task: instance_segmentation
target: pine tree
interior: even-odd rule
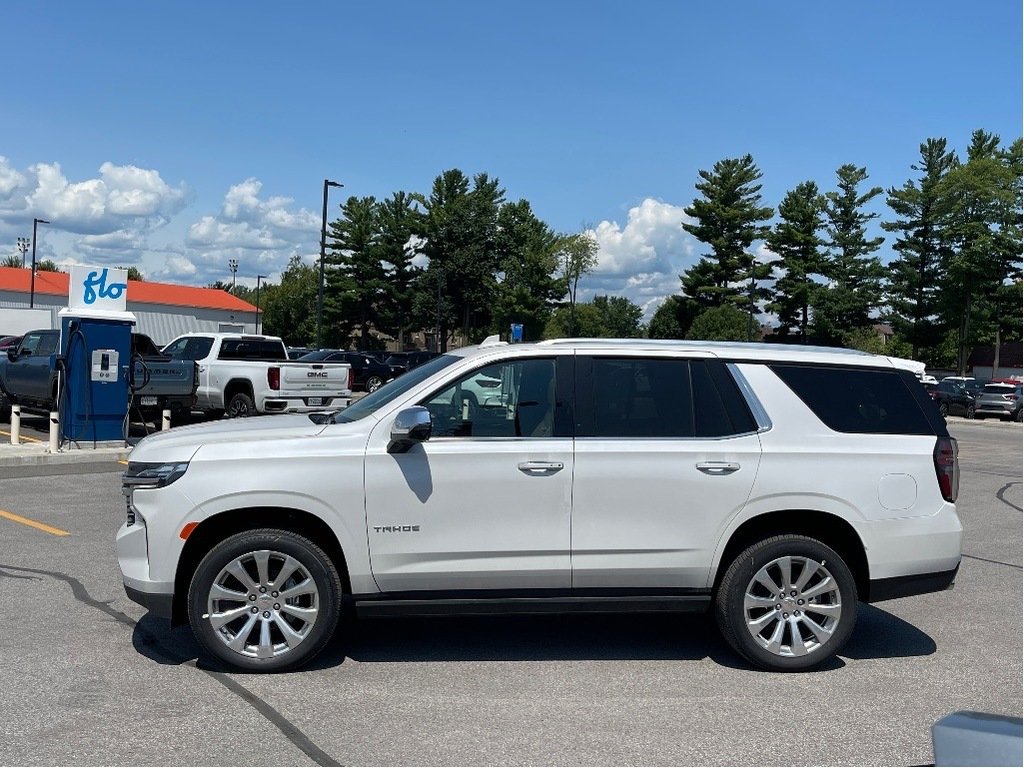
[[[761,185],[756,183],[763,176],[748,153],[745,157],[726,159],[716,162],[712,171],[699,170],[702,181],[695,185],[703,197],[695,199],[685,211],[686,215],[696,220],[695,225],[684,221],[683,228],[699,240],[711,247],[711,252],[703,254],[697,264],[681,276],[683,292],[705,308],[726,304],[747,307],[764,291],[756,289],[752,298],[746,285],[748,281],[765,279],[770,276],[770,266],[758,263],[749,249],[752,242],[763,236],[766,229],[760,222],[770,220],[774,208],[761,206]]]
[[[863,207],[883,191],[881,187],[873,187],[863,194],[858,194],[857,187],[869,177],[865,168],[846,163],[837,170],[839,191],[826,192],[825,216],[828,252],[823,271],[830,284],[815,292],[812,323],[815,336],[834,343],[843,343],[850,334],[870,325],[870,313],[880,305],[882,292],[881,284],[884,270],[878,257],[872,255],[884,241],[884,237],[867,238],[867,223],[878,217],[877,213],[865,213]]]
[[[890,312],[887,317],[897,334],[911,344],[913,359],[919,359],[923,349],[938,347],[947,330],[937,319],[941,281],[941,265],[947,245],[945,230],[948,202],[943,192],[943,180],[957,162],[955,152],[947,151],[945,138],[931,138],[920,145],[920,161],[910,167],[921,174],[917,181],[907,180],[901,188],[888,189],[888,204],[898,219],[880,224],[886,231],[899,233],[892,247],[899,254],[889,265],[887,300]]]
[[[416,196],[400,191],[377,204],[377,224],[378,230],[377,251],[387,277],[387,285],[377,310],[377,320],[379,327],[397,337],[400,346],[404,345],[404,333],[413,327],[413,303],[417,281],[423,269],[413,265],[413,259],[418,255],[424,226],[422,213],[416,206]]]
[[[806,344],[809,321],[809,311],[814,292],[819,285],[811,276],[823,274],[823,260],[821,249],[824,243],[818,234],[823,225],[824,199],[814,181],[805,181],[787,193],[779,207],[780,220],[766,239],[766,245],[780,258],[772,265],[783,273],[776,279],[772,301],[768,306],[768,310],[778,315],[781,327],[780,331],[784,336],[792,329],[797,329]]]
[[[369,348],[369,329],[388,290],[388,277],[381,263],[377,206],[374,197],[350,197],[342,206],[342,216],[330,224],[328,236],[328,266],[325,311],[327,334],[336,343],[346,343],[354,331],[358,332],[360,348]]]
[[[942,313],[957,333],[957,362],[959,371],[964,372],[970,347],[985,338],[998,311],[1002,287],[1008,281],[1020,279],[1021,245],[1021,180],[1020,141],[1015,141],[1008,151],[1000,151],[998,135],[979,130],[974,132],[965,163],[950,170],[943,183],[944,193],[948,195],[950,210],[947,234],[951,247],[943,256],[944,281],[942,295]]]

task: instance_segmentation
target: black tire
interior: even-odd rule
[[[1014,416],[1012,420],[1018,422],[1022,422],[1022,415],[1024,415],[1024,409],[1019,409]]]
[[[976,413],[975,406],[969,405],[966,409],[965,418],[970,419],[975,419]]]
[[[380,376],[372,375],[366,381],[365,388],[368,393],[374,392],[382,386],[384,382]]]
[[[337,569],[329,557],[309,539],[289,531],[274,529],[258,529],[233,535],[214,547],[201,561],[192,578],[188,594],[188,618],[195,635],[208,654],[237,669],[260,672],[281,672],[305,664],[324,648],[336,629],[340,614],[342,587]],[[286,599],[299,602],[285,603],[273,586],[290,589],[315,588],[316,593]],[[240,592],[239,600],[225,599],[210,591],[218,581],[222,588],[237,591],[241,586],[251,595]],[[251,582],[248,586],[235,576],[225,575],[228,565],[243,563]],[[284,556],[293,558],[302,569],[286,575],[283,584],[274,583],[284,573]],[[256,557],[267,551],[267,581],[259,578]],[[215,629],[213,616],[238,611],[238,617]],[[310,622],[289,612],[288,605],[297,612],[315,610]],[[281,626],[286,621],[294,636],[291,641],[283,634]],[[257,656],[259,645],[273,653],[264,658]],[[233,638],[243,650],[233,650],[228,644]]]
[[[939,404],[939,409],[940,415],[944,418],[948,416],[949,411],[948,404],[943,402]]]
[[[247,392],[238,392],[231,397],[228,403],[226,413],[229,418],[242,418],[257,415],[255,404],[253,399]]]
[[[816,667],[832,658],[848,640],[856,622],[857,608],[857,591],[853,576],[848,566],[836,552],[818,540],[799,535],[779,535],[754,544],[738,555],[729,565],[715,595],[715,615],[721,633],[734,650],[757,667],[773,671],[800,671]],[[786,580],[777,564],[787,558],[791,559],[789,583],[784,585],[787,596],[784,600],[780,593],[768,596],[769,590],[754,579],[764,569],[772,583]],[[748,592],[753,601],[779,600],[773,605],[745,607]],[[797,635],[804,653],[795,652]],[[805,568],[814,568],[802,585]],[[769,629],[773,630],[770,639],[762,634]],[[777,648],[771,651],[772,640],[776,640]],[[755,637],[757,628],[763,633]],[[812,626],[822,630],[820,634]]]

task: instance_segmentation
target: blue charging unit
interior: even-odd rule
[[[62,441],[81,442],[124,441],[124,423],[129,403],[129,374],[131,362],[131,334],[135,319],[131,312],[64,310],[59,313],[61,328],[61,352],[64,362],[61,386],[61,426]]]

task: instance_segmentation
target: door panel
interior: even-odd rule
[[[571,355],[542,359],[515,359],[480,368],[468,375],[462,375],[421,401],[431,412],[435,436],[403,453],[386,452],[393,418],[383,419],[372,432],[366,455],[366,514],[372,571],[378,587],[385,592],[417,590],[488,590],[570,588],[570,533],[573,439],[565,430],[568,399],[560,389],[571,384]]]
[[[577,436],[575,447],[572,534],[573,588],[706,588],[712,555],[728,520],[747,501],[760,463],[761,448],[755,421],[724,365],[714,360],[645,354],[584,357],[577,361]]]

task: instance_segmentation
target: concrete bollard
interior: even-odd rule
[[[56,410],[49,413],[49,452],[53,454],[57,453],[59,449],[59,414]]]
[[[171,428],[171,413],[170,409],[163,409],[162,414],[162,422],[161,431],[165,431]]]
[[[12,405],[11,410],[11,445],[20,445],[21,413],[21,409],[20,405]]]

